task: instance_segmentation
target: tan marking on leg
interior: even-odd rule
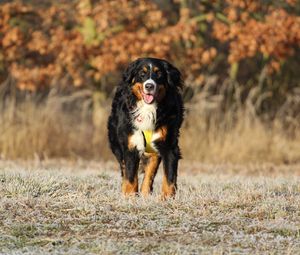
[[[163,127],[160,127],[158,132],[160,132],[160,140],[165,141],[166,140],[167,132],[167,127],[165,126],[161,126]]]
[[[166,93],[166,89],[164,85],[160,84],[158,85],[157,100],[158,102],[163,101],[161,100],[165,97]]]
[[[160,161],[160,157],[155,153],[149,153],[148,156],[148,161],[144,169],[145,173],[144,172],[144,177],[143,182],[141,188],[141,192],[144,197],[148,196],[152,190],[153,183]]]
[[[142,100],[143,96],[142,98],[142,84],[138,82],[136,83],[132,86],[132,90],[133,94],[137,97],[138,100]]]
[[[164,200],[169,198],[173,198],[175,197],[176,189],[176,185],[173,183],[169,183],[165,174],[163,175],[162,188],[162,192],[161,199]]]
[[[123,175],[122,188],[122,193],[126,196],[128,196],[137,195],[138,191],[138,176],[136,175],[133,182],[132,183],[124,176]]]
[[[135,144],[133,143],[132,138],[133,135],[131,134],[129,135],[128,136],[128,148],[129,150],[133,150],[135,148]]]
[[[167,136],[167,127],[165,126],[161,126],[163,127],[160,127],[156,129],[154,134],[152,138],[154,140],[152,140],[153,142],[158,141],[165,141]]]

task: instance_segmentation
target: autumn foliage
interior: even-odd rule
[[[189,5],[177,0],[173,5],[164,6],[157,4],[153,1],[98,1],[81,0],[77,1],[58,1],[41,4],[26,1],[22,2],[15,1],[1,5],[0,14],[1,72],[8,72],[17,79],[19,88],[32,90],[58,84],[65,85],[84,86],[88,84],[102,83],[107,75],[118,72],[130,61],[141,56],[152,56],[168,59],[183,68],[186,77],[201,78],[201,69],[205,66],[211,64],[219,53],[225,54],[227,63],[231,64],[247,58],[252,58],[258,55],[262,55],[271,60],[268,64],[271,70],[279,71],[282,63],[289,57],[294,55],[300,43],[300,18],[294,13],[287,11],[295,7],[296,1],[287,1],[278,6],[250,0],[221,1],[199,2]]]
[[[267,94],[272,96],[263,96],[265,102],[261,103],[261,109],[271,109],[281,107],[285,102],[288,94],[294,95],[299,82],[299,57],[300,31],[299,2],[291,0],[271,1],[241,0],[225,1],[186,1],[182,0],[164,1],[134,1],[122,0],[112,1],[108,0],[44,1],[32,0],[28,1],[9,1],[0,5],[0,76],[3,81],[9,76],[13,78],[20,89],[35,91],[53,87],[89,87],[99,90],[108,98],[119,79],[121,73],[129,62],[139,57],[149,56],[167,59],[176,65],[183,73],[186,83],[193,91],[188,98],[202,91],[207,84],[211,84],[211,77],[214,77],[214,86],[207,90],[214,94],[229,95],[233,90],[223,92],[229,88],[228,79],[239,82],[237,86],[230,84],[235,88],[240,87],[243,91],[240,97],[241,101],[249,94],[251,89],[259,84],[259,94]]]
[[[103,1],[93,4],[88,1],[79,1],[75,3],[56,4],[43,6],[31,4],[13,3],[2,4],[0,12],[0,22],[2,66],[6,68],[17,80],[20,88],[33,90],[55,84],[81,86],[100,82],[104,76],[120,70],[130,61],[140,56],[151,55],[162,58],[175,58],[171,44],[195,40],[195,25],[179,21],[174,25],[170,26],[164,14],[155,4],[148,1],[138,1],[134,4],[130,1]]]

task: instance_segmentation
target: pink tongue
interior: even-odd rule
[[[154,99],[154,96],[153,95],[149,95],[145,94],[144,97],[144,101],[149,104],[151,104]]]

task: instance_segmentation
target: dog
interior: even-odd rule
[[[179,70],[171,64],[165,60],[154,58],[139,58],[130,64],[123,74],[123,78],[116,90],[112,103],[111,113],[108,120],[108,136],[111,149],[119,163],[122,177],[122,193],[126,196],[138,194],[138,172],[140,161],[145,161],[144,168],[144,176],[140,192],[145,197],[149,195],[153,190],[153,182],[158,168],[161,161],[163,162],[162,198],[164,199],[175,196],[177,185],[178,162],[181,157],[180,149],[178,145],[179,133],[184,115],[184,109],[182,95],[183,83],[181,74]]]

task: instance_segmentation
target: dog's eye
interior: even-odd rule
[[[162,73],[161,71],[157,71],[156,73],[158,77],[161,77]]]

